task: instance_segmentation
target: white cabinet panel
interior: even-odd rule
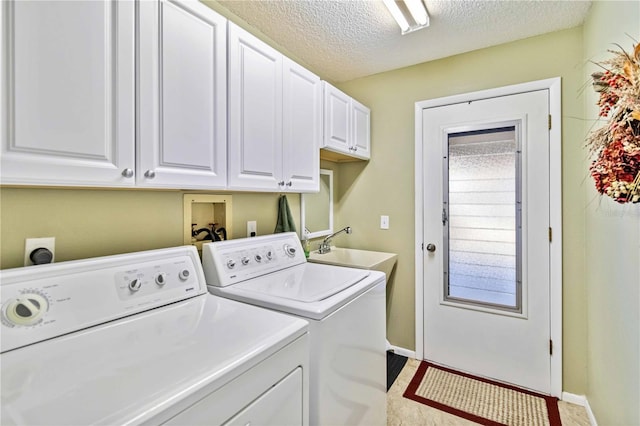
[[[350,119],[351,112],[350,107],[350,97],[332,86],[325,83],[324,88],[325,121],[324,124],[325,146],[331,147],[342,151],[349,152],[349,147],[351,146]]]
[[[321,148],[339,154],[327,155],[326,159],[341,161],[347,161],[351,158],[368,160],[370,156],[370,109],[336,88],[323,81],[324,121],[324,136]]]
[[[284,62],[283,87],[283,143],[284,147],[283,166],[283,178],[286,188],[295,192],[319,190],[319,152],[321,133],[321,86],[319,77],[285,57]]]
[[[229,42],[228,46],[229,68],[228,83],[229,93],[228,184],[231,189],[277,190],[280,188],[282,164],[282,55],[274,49],[232,23],[229,23]]]
[[[352,148],[352,155],[365,159],[370,159],[370,109],[353,99],[351,99],[352,107]]]
[[[137,182],[139,186],[154,187],[211,188],[225,188],[226,181],[226,19],[202,4],[194,1],[178,1],[161,0],[139,2],[140,35],[138,91],[139,115],[138,166]]]
[[[124,169],[134,169],[134,3],[126,1],[85,2],[3,1],[0,5],[0,43],[3,47],[0,66],[0,89],[2,126],[2,184],[133,186],[134,178],[122,176]]]

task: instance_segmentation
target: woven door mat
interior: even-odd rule
[[[403,395],[404,397],[483,425],[536,426],[557,426],[561,425],[557,398],[548,396],[463,373],[423,361]]]

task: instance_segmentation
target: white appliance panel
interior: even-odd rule
[[[247,281],[237,284],[234,288],[273,296],[309,303],[323,300],[338,293],[359,282],[369,276],[369,271],[346,268],[324,268],[316,264],[307,263],[270,274],[263,277],[259,280]]]
[[[0,271],[0,279],[3,301],[0,397],[1,401],[0,425],[137,424],[161,424],[190,409],[209,394],[217,394],[207,404],[218,417],[217,425],[227,421],[297,369],[302,369],[302,387],[286,388],[297,394],[301,416],[297,424],[306,424],[308,417],[308,342],[306,321],[211,295],[206,292],[203,272],[194,246],[174,248]],[[234,383],[256,383],[252,389],[240,392]],[[255,410],[256,422],[261,423],[263,411]]]
[[[311,362],[310,393],[317,395],[318,405],[310,410],[310,425],[351,425],[382,426],[386,424],[386,318],[384,313],[386,304],[386,286],[384,282],[378,282],[375,286],[336,311],[321,321],[310,321],[309,333],[312,353]]]

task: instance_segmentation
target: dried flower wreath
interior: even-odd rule
[[[620,51],[611,51],[613,58],[597,63],[605,71],[592,74],[594,90],[600,93],[598,104],[600,109],[599,116],[609,119],[605,125],[591,132],[587,139],[587,145],[595,159],[590,166],[590,172],[599,193],[609,196],[619,203],[640,203],[640,43],[634,47],[632,55],[620,48]]]

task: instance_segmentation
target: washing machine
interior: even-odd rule
[[[297,234],[292,232],[211,243],[203,245],[203,266],[208,287],[212,294],[291,315],[309,321],[310,356],[309,409],[311,425],[386,425],[386,327],[385,294],[386,278],[382,272],[311,263],[307,262]]]
[[[2,309],[0,366],[1,370],[1,425],[103,425],[166,424],[185,425],[308,424],[308,342],[306,321],[211,295],[207,291],[201,264],[195,247],[187,246],[0,271]]]

